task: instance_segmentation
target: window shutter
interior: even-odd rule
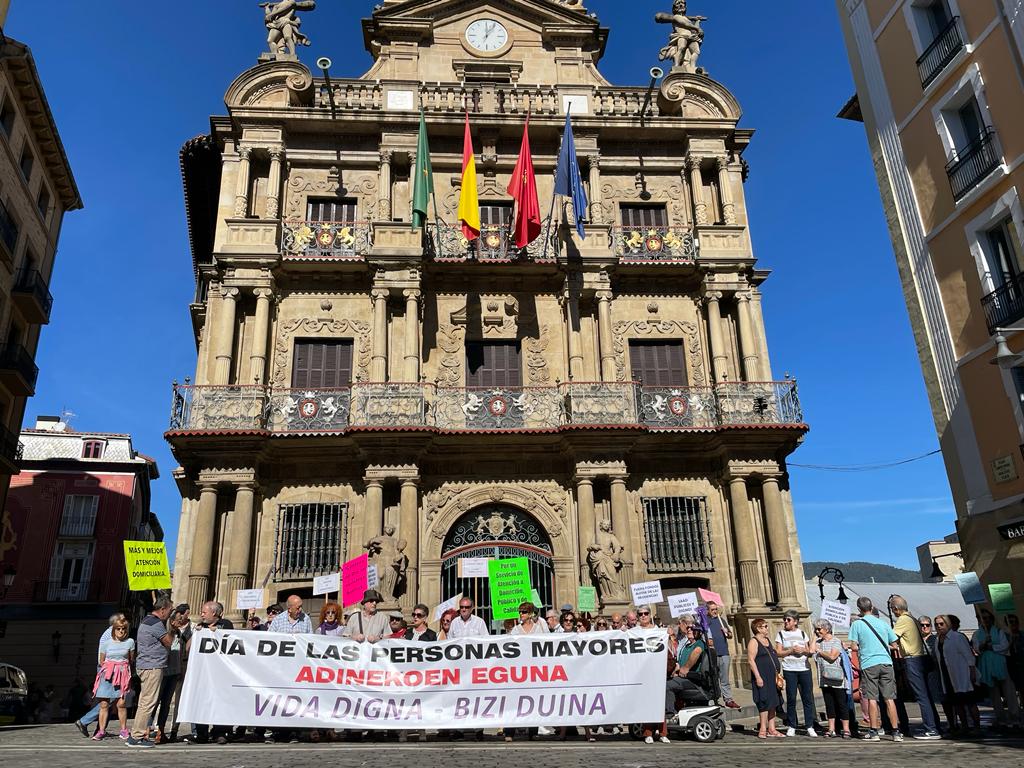
[[[678,387],[687,385],[683,341],[643,341],[635,340],[629,342],[631,372],[634,380],[646,387]]]
[[[352,339],[329,339],[327,340],[296,340],[295,345],[292,381],[292,387],[296,389],[313,389],[346,387],[351,383],[352,363]]]

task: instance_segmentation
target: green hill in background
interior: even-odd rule
[[[919,583],[924,582],[919,571],[900,568],[889,565],[865,562],[849,562],[805,561],[803,565],[805,578],[809,580],[817,577],[821,570],[827,567],[835,567],[842,571],[846,581],[856,582],[901,583]]]

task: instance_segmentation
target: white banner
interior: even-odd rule
[[[664,629],[558,635],[469,638],[430,643],[396,640],[360,644],[341,637],[200,629],[194,636],[177,719],[182,722],[261,727],[383,729],[454,728],[460,729],[654,722],[663,719],[666,641]]]

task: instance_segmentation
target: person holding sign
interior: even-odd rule
[[[1016,687],[1010,678],[1007,661],[1010,645],[1010,640],[1006,633],[996,625],[993,613],[983,606],[979,611],[979,620],[980,626],[972,638],[972,645],[978,656],[977,662],[978,676],[981,684],[987,689],[993,708],[996,725],[1018,725],[1021,720]],[[1004,716],[1004,702],[1009,714],[1008,720]]]
[[[708,627],[711,644],[717,656],[717,672],[719,679],[719,685],[724,702],[724,706],[731,709],[739,709],[740,705],[734,701],[729,679],[730,665],[730,647],[729,642],[733,637],[732,630],[719,605],[713,601],[708,601],[706,605],[708,620]]]
[[[152,747],[156,745],[149,738],[149,723],[157,708],[161,681],[167,664],[168,650],[171,646],[174,638],[180,632],[175,628],[168,630],[166,623],[173,607],[171,600],[164,595],[155,599],[153,611],[142,622],[138,630],[138,651],[136,663],[137,672],[142,682],[142,688],[137,705],[131,733],[125,744],[134,747]]]

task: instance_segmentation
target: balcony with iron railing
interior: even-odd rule
[[[999,327],[1007,326],[1019,320],[1024,318],[1024,273],[1018,273],[1001,286],[990,293],[982,297],[981,301],[985,314],[987,325],[990,332]]]
[[[697,241],[692,231],[684,227],[655,226],[637,227],[618,226],[611,229],[613,250],[622,262],[694,262],[698,254]]]
[[[777,382],[724,382],[712,387],[651,387],[632,382],[568,382],[556,386],[450,387],[424,383],[357,383],[347,387],[324,389],[279,389],[250,386],[173,385],[170,431],[229,432],[261,431],[276,434],[326,434],[369,429],[435,430],[440,432],[541,431],[618,427],[651,430],[703,430],[754,425],[803,426],[803,420],[795,380]]]
[[[0,346],[0,380],[12,394],[23,396],[29,396],[33,394],[38,375],[38,369],[28,351],[19,344],[7,343]]]
[[[960,17],[955,15],[943,30],[939,32],[917,60],[917,65],[923,88],[927,88],[952,61],[964,47],[959,25]]]
[[[427,257],[439,262],[453,261],[506,262],[520,261],[555,262],[559,252],[556,227],[550,226],[550,219],[546,218],[542,222],[540,235],[524,249],[516,248],[512,227],[500,225],[482,225],[480,236],[471,241],[466,238],[459,226],[445,223],[428,222],[424,228],[424,247]]]
[[[18,273],[11,292],[12,300],[26,320],[31,323],[42,324],[48,323],[53,302],[53,298],[42,275],[37,269],[22,268]]]
[[[958,201],[1001,165],[1001,159],[998,153],[995,140],[996,136],[994,128],[986,127],[983,132],[962,150],[954,150],[952,158],[946,165],[946,172],[949,177],[954,200]]]
[[[23,447],[19,439],[19,434],[11,431],[4,425],[0,423],[0,474],[18,474]]]
[[[368,253],[372,243],[371,225],[367,222],[297,221],[284,221],[282,228],[282,257],[287,260],[305,260],[328,261],[361,260]]]
[[[84,582],[36,581],[33,585],[33,602],[58,602],[62,603],[77,602],[97,602],[100,594],[100,583],[95,581]]]

